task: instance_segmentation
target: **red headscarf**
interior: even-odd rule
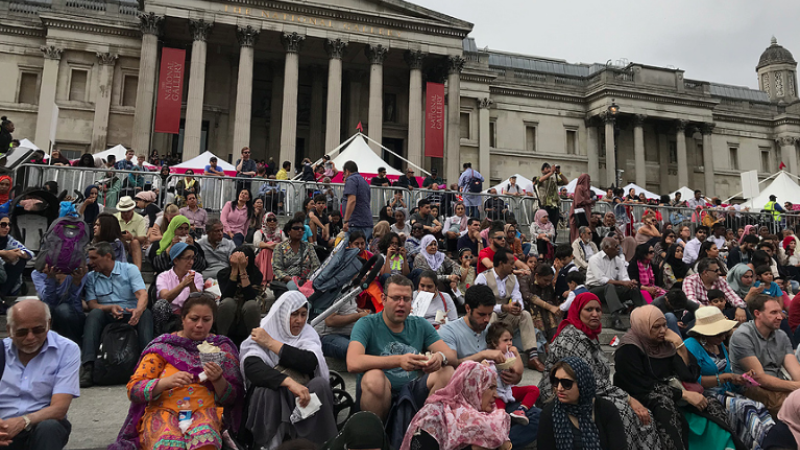
[[[795,236],[786,236],[783,240],[782,245],[787,255],[788,256],[792,256],[794,252],[794,251],[791,250],[789,246],[791,242],[795,241]]]
[[[580,317],[581,312],[587,303],[594,300],[600,303],[599,299],[595,294],[589,293],[582,293],[575,298],[570,306],[567,317],[561,322],[553,338],[553,342],[567,325],[572,325],[585,334],[591,339],[596,340],[603,329],[601,325],[595,330],[590,329],[587,325],[583,323]]]
[[[11,177],[7,175],[3,175],[1,176],[0,177],[0,182],[7,180],[9,183],[9,192],[4,193],[0,195],[0,204],[3,204],[9,201],[9,196],[10,190],[13,185],[13,181]]]

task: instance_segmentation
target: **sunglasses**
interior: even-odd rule
[[[267,222],[277,222],[277,219],[271,218],[266,219]]]
[[[292,229],[290,230],[299,231],[304,230],[304,227],[298,226],[294,226],[290,228]]]
[[[497,240],[504,240],[506,239],[505,236],[501,236],[499,237],[495,237],[492,239]]]
[[[46,326],[39,326],[29,329],[24,328],[15,330],[14,335],[19,338],[27,337],[31,331],[34,335],[40,335],[48,331]]]
[[[10,223],[8,222],[3,222],[1,223],[0,224],[0,228],[6,228],[10,227]]]
[[[555,390],[558,386],[560,384],[563,389],[568,391],[572,389],[574,385],[575,381],[570,379],[566,379],[558,378],[554,376],[550,376],[551,387]]]

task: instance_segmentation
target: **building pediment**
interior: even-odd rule
[[[452,17],[402,0],[332,0],[324,2],[302,2],[307,5],[314,5],[319,8],[346,11],[356,14],[392,19],[400,21],[423,23],[461,30],[468,34],[472,29],[473,24]],[[298,2],[278,2],[282,3],[295,4]]]

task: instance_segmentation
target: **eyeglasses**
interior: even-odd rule
[[[506,239],[505,236],[498,236],[500,237],[495,237],[492,239],[497,240],[502,240],[504,241]]]
[[[292,228],[291,226],[291,230],[296,231],[304,230],[305,227],[299,226],[293,226]]]
[[[40,335],[48,331],[46,326],[39,326],[32,328],[28,329],[26,328],[16,329],[14,332],[15,337],[19,338],[23,338],[28,336],[28,334],[32,332],[35,335]]]
[[[713,270],[710,269],[706,270],[706,272],[710,272],[719,274],[723,274],[722,273],[721,269],[719,269]]]
[[[6,228],[10,227],[10,223],[8,222],[0,222],[0,228]]]
[[[402,302],[409,303],[412,301],[412,297],[398,296],[389,296],[387,295],[386,297],[391,300],[397,302]]]
[[[550,381],[553,389],[556,389],[558,387],[559,383],[563,389],[567,391],[572,389],[574,385],[575,381],[570,379],[566,379],[558,378],[554,376],[550,376]]]
[[[244,152],[241,154],[250,154],[250,152]]]

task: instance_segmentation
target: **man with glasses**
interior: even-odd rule
[[[695,238],[691,239],[685,246],[683,260],[683,262],[692,267],[697,260],[702,243],[706,241],[709,233],[709,228],[704,225],[696,227],[695,234]]]
[[[101,242],[88,250],[89,268],[93,270],[87,275],[85,299],[88,304],[90,311],[86,318],[82,349],[80,384],[83,389],[93,386],[92,375],[94,363],[100,344],[101,335],[106,326],[115,322],[124,322],[136,328],[140,350],[144,349],[153,338],[153,313],[147,309],[148,301],[146,286],[138,269],[132,264],[115,261],[115,253],[113,248],[108,242]]]
[[[359,174],[357,164],[353,161],[348,161],[343,165],[345,182],[343,197],[344,205],[343,230],[346,234],[351,231],[360,231],[364,234],[366,242],[369,242],[372,236],[373,222],[370,207],[371,195],[369,186],[365,179]]]
[[[378,167],[378,177],[373,177],[370,181],[370,186],[389,187],[391,184],[390,180],[386,177],[387,171],[385,167]]]
[[[224,232],[224,227],[219,219],[211,219],[207,222],[205,230],[207,235],[198,240],[197,244],[202,250],[208,267],[203,272],[203,277],[216,279],[219,271],[230,266],[229,258],[235,249],[235,245],[232,240],[223,238]]]
[[[404,391],[414,397],[417,405],[421,406],[429,394],[446,385],[454,372],[453,368],[457,363],[456,353],[444,343],[434,328],[424,317],[410,316],[413,291],[413,283],[403,275],[392,275],[386,282],[383,300],[384,309],[381,313],[369,315],[358,320],[353,328],[347,354],[347,365],[349,372],[358,374],[356,396],[362,410],[372,412],[385,420],[393,403]],[[402,435],[406,430],[398,430]]]
[[[0,383],[0,417],[2,425],[0,436],[0,446],[23,449],[38,450],[61,449],[67,445],[72,426],[66,418],[72,399],[80,396],[79,382],[80,350],[78,345],[50,330],[50,312],[47,304],[35,299],[28,299],[15,304],[8,310],[7,329],[10,336],[4,340],[4,366]]]
[[[405,174],[400,176],[394,184],[395,187],[401,187],[411,189],[415,188],[419,189],[419,185],[414,174],[414,170],[410,167],[408,167]]]
[[[251,151],[249,147],[244,147],[241,151],[241,158],[236,161],[236,177],[241,178],[251,178],[255,177],[257,170],[257,165],[255,161],[251,159]],[[251,182],[237,181],[237,191],[246,188],[250,191]]]
[[[714,289],[721,290],[724,294],[725,298],[729,304],[736,307],[735,319],[741,323],[747,320],[746,310],[747,306],[743,299],[731,288],[725,278],[720,276],[721,270],[716,259],[704,258],[698,262],[697,268],[698,272],[685,278],[682,285],[682,289],[689,300],[701,306],[709,306],[708,291]]]
[[[482,249],[478,254],[477,270],[476,273],[479,274],[494,267],[493,260],[495,253],[500,249],[506,247],[506,237],[505,232],[502,227],[493,227],[489,233],[490,239],[489,246]],[[523,262],[518,260],[512,254],[514,268],[524,272],[529,272],[530,268]]]
[[[637,307],[646,304],[639,288],[638,280],[630,280],[624,258],[620,254],[618,239],[612,238],[604,238],[601,243],[601,251],[596,254],[589,259],[585,286],[602,301],[606,304],[611,314],[611,328],[619,330],[626,329],[619,316],[628,307]]]

